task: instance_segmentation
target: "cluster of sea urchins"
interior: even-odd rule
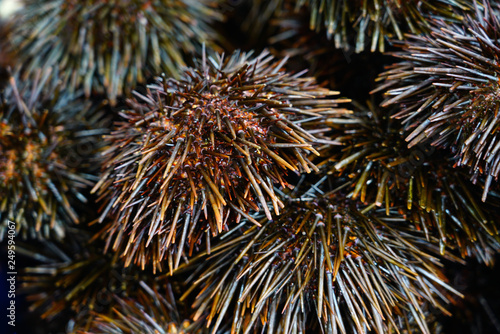
[[[209,23],[220,19],[220,14],[213,8],[218,0],[159,0],[155,1],[137,0],[29,0],[24,3],[24,8],[16,14],[14,27],[11,32],[11,47],[19,56],[23,78],[33,78],[39,68],[53,67],[57,69],[52,78],[53,83],[61,81],[69,91],[84,88],[87,98],[92,92],[105,93],[113,105],[123,93],[129,92],[139,83],[145,82],[147,78],[163,71],[174,76],[179,75],[179,69],[185,64],[184,57],[200,49],[203,43],[213,44],[215,34]]]
[[[242,233],[233,232],[223,237],[201,264],[193,259],[194,272],[189,280],[192,286],[181,300],[198,287],[199,292],[193,305],[195,311],[194,320],[205,316],[207,324],[215,333],[222,324],[231,324],[231,333],[306,333],[308,328],[315,328],[325,333],[387,333],[405,329],[412,321],[419,332],[429,333],[423,310],[426,303],[442,309],[441,302],[447,303],[446,290],[453,291],[444,281],[436,259],[420,246],[427,243],[423,233],[407,228],[401,216],[386,220],[384,212],[377,212],[344,197],[342,193],[333,192],[326,196],[319,196],[306,192],[302,196],[288,199],[286,212],[270,220],[263,216],[255,217],[263,225],[244,228]]]
[[[114,294],[114,305],[112,314],[102,313],[98,313],[91,318],[91,325],[88,331],[90,333],[125,334],[133,334],[137,333],[152,334],[158,333],[179,334],[208,334],[209,332],[203,325],[201,321],[193,322],[187,319],[183,319],[177,310],[175,298],[170,284],[162,284],[167,287],[160,289],[156,286],[150,287],[143,281],[141,281],[139,291],[135,294],[133,298],[124,298]]]
[[[39,88],[45,84],[45,74],[41,79],[18,86],[19,81],[11,76],[9,85],[0,95],[0,224],[6,227],[9,220],[15,223],[17,232],[26,237],[63,237],[67,226],[79,222],[79,215],[74,207],[79,202],[87,202],[84,189],[90,189],[96,180],[89,172],[96,166],[95,153],[100,145],[97,138],[107,132],[102,127],[107,125],[102,108],[90,102],[84,102],[78,95],[59,93],[54,90],[49,94],[40,93]]]
[[[319,87],[312,78],[293,75],[282,70],[284,61],[276,61],[266,51],[257,56],[237,52],[228,57],[217,55],[202,58],[197,68],[187,68],[180,80],[162,79],[149,87],[145,95],[136,92],[137,99],[129,102],[130,108],[120,113],[126,121],[120,123],[107,139],[111,146],[106,151],[105,171],[95,189],[103,202],[100,222],[110,216],[112,221],[105,231],[114,250],[122,252],[128,264],[133,261],[143,267],[149,262],[160,269],[165,258],[171,270],[178,266],[182,256],[192,252],[197,243],[206,235],[207,240],[245,218],[260,225],[247,214],[251,210],[263,210],[270,220],[272,209],[278,215],[283,205],[273,186],[289,187],[285,177],[290,172],[299,173],[318,170],[308,157],[317,153],[314,146],[328,141],[322,139],[322,133],[327,130],[323,124],[326,116],[346,112],[336,106],[340,101],[329,96],[337,93]]]
[[[258,16],[296,23],[293,18],[276,14],[308,7],[307,35],[296,27],[281,25],[280,37],[297,38],[292,44],[309,57],[330,53],[330,47],[382,50],[388,38],[403,39],[405,32],[413,33],[396,56],[405,59],[380,76],[386,81],[379,90],[390,89],[382,107],[346,109],[340,104],[349,101],[319,84],[316,79],[286,70],[288,57],[277,61],[269,52],[220,54],[204,51],[218,35],[208,24],[222,16],[214,7],[220,0],[84,0],[27,0],[25,9],[14,17],[7,50],[19,54],[14,72],[24,84],[19,89],[14,78],[0,94],[0,222],[14,221],[19,232],[39,239],[40,245],[19,246],[18,250],[44,263],[26,269],[20,279],[31,303],[51,325],[63,323],[68,333],[288,333],[431,333],[430,324],[436,311],[447,314],[446,304],[461,294],[446,283],[440,258],[456,261],[471,255],[490,265],[500,248],[498,232],[499,204],[494,182],[500,172],[498,121],[499,24],[496,8],[470,0],[405,1],[289,0],[255,1]],[[120,118],[102,142],[91,141],[92,150],[83,149],[81,140],[103,134],[103,118],[94,102],[105,96],[111,105],[123,101]],[[87,214],[76,205],[90,197],[98,203]],[[201,48],[200,56],[185,68],[184,56]],[[319,32],[326,39],[319,48],[311,48],[311,39]],[[99,159],[92,153],[105,144]],[[147,80],[149,85],[130,91]],[[93,167],[102,167],[98,177]]]
[[[438,147],[447,147],[456,155],[456,166],[470,166],[473,181],[477,181],[480,175],[485,175],[483,201],[486,199],[490,186],[500,175],[500,136],[498,132],[500,100],[498,99],[500,67],[499,63],[500,49],[498,42],[500,31],[498,11],[486,3],[482,6],[477,4],[476,13],[467,17],[464,22],[451,24],[438,20],[433,22],[431,36],[412,36],[402,44],[404,50],[393,54],[403,60],[393,65],[379,77],[385,81],[378,90],[384,90],[387,97],[382,106],[398,105],[400,109],[393,117],[402,120],[407,135],[406,140],[410,148],[420,143],[426,143]]]

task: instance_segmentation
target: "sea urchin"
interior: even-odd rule
[[[185,298],[196,288],[201,288],[193,305],[196,311],[193,319],[207,317],[207,325],[215,333],[220,324],[232,322],[231,333],[307,333],[306,329],[321,328],[322,333],[389,333],[412,320],[417,322],[420,332],[429,334],[421,307],[426,303],[441,309],[439,298],[447,299],[441,288],[451,289],[443,280],[438,268],[434,263],[438,260],[420,249],[418,245],[427,243],[419,234],[404,227],[404,219],[399,220],[397,228],[385,220],[384,215],[376,212],[368,214],[356,207],[356,203],[336,194],[322,199],[310,195],[287,202],[287,211],[270,221],[262,216],[262,227],[252,226],[241,234],[232,231],[221,240],[204,259],[203,263],[192,261],[191,267],[197,268],[188,281],[193,284],[181,299]]]
[[[10,86],[0,93],[0,194],[0,223],[3,227],[10,220],[16,222],[17,230],[25,237],[47,237],[51,234],[62,238],[66,225],[79,222],[79,216],[73,205],[79,202],[87,202],[84,191],[94,185],[95,178],[91,173],[95,163],[95,151],[100,147],[97,137],[105,133],[106,117],[103,113],[103,105],[97,105],[91,102],[82,102],[81,96],[53,91],[49,94],[40,93],[40,87],[45,84],[46,75],[41,75],[41,79],[33,82],[22,83],[19,87],[15,78],[10,77]]]
[[[318,87],[313,79],[287,73],[281,69],[287,59],[277,62],[266,51],[256,57],[236,52],[230,56],[203,57],[196,68],[186,68],[182,80],[164,79],[149,87],[145,95],[137,93],[138,99],[130,102],[130,109],[120,113],[128,121],[121,123],[108,139],[110,146],[106,153],[107,160],[102,178],[94,189],[104,201],[101,221],[110,214],[114,222],[107,228],[108,240],[115,239],[113,249],[122,251],[129,263],[134,259],[143,266],[150,260],[158,267],[163,258],[168,258],[170,269],[178,265],[187,241],[191,250],[205,232],[208,237],[227,229],[228,225],[248,215],[249,210],[259,210],[259,204],[269,218],[268,199],[277,215],[283,205],[273,188],[274,183],[288,187],[285,178],[287,171],[308,172],[317,169],[307,157],[317,151],[312,146],[323,141],[320,136],[326,130],[322,124],[326,115],[347,112],[336,105],[342,101],[327,97],[336,93]],[[174,243],[176,250],[169,250]]]
[[[12,48],[18,52],[24,78],[32,77],[38,68],[53,67],[59,69],[54,73],[53,82],[60,80],[70,91],[84,87],[87,96],[93,91],[107,94],[112,104],[116,103],[116,98],[134,88],[136,84],[144,82],[150,75],[164,71],[170,75],[178,75],[180,67],[184,66],[184,56],[200,49],[203,42],[211,44],[216,33],[210,28],[210,23],[222,17],[212,8],[217,1],[207,0],[158,0],[152,1],[138,0],[27,0],[23,9],[14,16],[15,27],[11,33]]]
[[[431,36],[413,36],[403,44],[403,51],[394,54],[404,60],[392,66],[379,77],[385,81],[378,90],[391,89],[386,91],[387,99],[383,102],[383,106],[398,105],[401,109],[394,117],[402,120],[408,133],[406,138],[409,147],[422,143],[429,143],[435,146],[451,148],[457,158],[456,166],[470,166],[474,181],[479,175],[484,174],[486,178],[483,200],[485,200],[491,182],[497,179],[500,173],[500,135],[498,131],[500,125],[499,116],[500,100],[498,100],[500,67],[500,48],[497,43],[500,36],[500,23],[496,12],[485,2],[484,6],[477,5],[476,12],[460,24],[448,24],[442,21],[435,21]]]
[[[317,31],[325,29],[329,38],[333,38],[337,48],[348,48],[350,44],[355,44],[355,52],[362,52],[365,48],[365,44],[369,44],[372,52],[378,50],[384,52],[385,38],[392,38],[403,39],[403,34],[407,32],[418,34],[430,31],[429,19],[438,17],[449,22],[457,22],[464,18],[458,10],[468,10],[472,8],[472,0],[409,0],[405,1],[397,0],[325,0],[321,1],[311,0],[294,0],[298,5],[307,4],[310,8],[310,28]]]

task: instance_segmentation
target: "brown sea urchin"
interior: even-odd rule
[[[477,4],[476,12],[460,24],[448,24],[439,20],[435,22],[430,36],[412,36],[403,45],[403,51],[393,54],[404,60],[391,66],[379,79],[386,81],[377,89],[386,91],[387,99],[383,102],[383,106],[398,105],[400,110],[394,117],[402,120],[406,130],[408,146],[412,147],[420,143],[430,143],[435,146],[451,148],[457,158],[456,166],[469,166],[474,180],[483,173],[486,178],[483,197],[485,201],[490,184],[497,179],[500,172],[499,114],[500,102],[498,98],[500,66],[500,49],[497,42],[500,37],[500,25],[497,14],[486,2],[482,7]]]
[[[137,93],[138,99],[130,102],[130,109],[121,113],[126,122],[120,123],[108,139],[110,146],[106,152],[107,160],[102,178],[94,189],[103,201],[101,221],[107,216],[113,216],[113,222],[106,230],[110,243],[114,238],[113,249],[122,251],[129,264],[132,260],[144,266],[149,260],[159,267],[162,260],[168,258],[171,270],[179,264],[186,242],[191,250],[204,233],[209,237],[227,229],[228,225],[248,215],[249,210],[262,210],[271,218],[267,201],[272,202],[272,209],[278,214],[283,205],[273,189],[275,183],[287,188],[286,171],[307,172],[317,169],[307,157],[316,152],[313,145],[323,142],[321,135],[326,130],[322,123],[326,115],[348,112],[336,106],[342,99],[336,100],[328,97],[337,93],[318,87],[314,79],[286,73],[281,68],[287,59],[277,62],[266,51],[255,57],[237,52],[228,57],[217,55],[198,61],[198,68],[186,68],[182,80],[164,79],[149,87],[145,95]]]
[[[287,202],[288,210],[272,222],[261,216],[262,227],[253,226],[241,233],[232,232],[213,247],[211,254],[203,258],[203,263],[193,261],[191,265],[195,270],[188,281],[193,284],[181,300],[198,288],[199,292],[193,305],[195,309],[194,319],[206,316],[207,326],[215,333],[220,324],[232,323],[231,333],[305,333],[314,328],[324,333],[390,333],[411,320],[415,321],[420,333],[429,333],[421,307],[427,303],[442,310],[439,299],[447,300],[441,288],[449,289],[436,265],[438,260],[418,247],[426,242],[419,234],[401,226],[395,227],[385,220],[383,213],[367,212],[341,195],[334,194],[324,198],[315,198],[309,195]]]

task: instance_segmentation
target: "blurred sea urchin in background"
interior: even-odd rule
[[[254,36],[268,30],[266,26],[271,18],[285,17],[291,7],[295,13],[309,13],[309,29],[325,35],[333,43],[336,48],[346,50],[352,48],[358,53],[367,50],[384,52],[388,40],[393,39],[403,40],[405,32],[415,34],[428,33],[431,29],[431,21],[437,19],[443,20],[448,23],[463,21],[463,14],[473,9],[473,0],[439,0],[433,1],[411,0],[405,1],[393,0],[271,0],[256,0],[251,2],[251,10],[243,26]]]
[[[90,188],[97,180],[96,174],[92,175],[92,171],[96,172],[95,164],[99,163],[96,153],[100,146],[98,138],[107,132],[107,118],[102,105],[83,100],[81,95],[53,91],[51,95],[40,91],[48,76],[44,75],[41,79],[25,84],[11,76],[9,86],[0,93],[0,149],[2,153],[0,157],[0,188],[2,195],[0,202],[0,219],[2,226],[6,226],[7,220],[15,222],[17,231],[24,237],[64,237],[66,225],[78,223],[80,214],[75,209],[76,202],[88,202],[87,198],[84,194],[85,188]],[[2,236],[6,230],[2,229]]]
[[[212,45],[218,38],[208,24],[221,19],[221,15],[215,10],[217,0],[158,0],[154,1],[134,0],[41,0],[26,0],[22,9],[14,14],[15,24],[11,32],[12,49],[17,53],[19,58],[18,67],[23,79],[32,79],[38,68],[54,67],[52,81],[56,84],[59,80],[70,91],[83,88],[88,98],[92,92],[106,93],[112,104],[125,92],[129,92],[139,83],[144,83],[149,76],[165,71],[169,75],[177,76],[185,62],[185,57],[194,53],[205,43]]]

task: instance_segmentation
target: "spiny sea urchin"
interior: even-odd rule
[[[331,138],[344,146],[342,150],[330,148],[321,152],[326,160],[317,166],[325,166],[335,178],[343,176],[351,179],[349,196],[354,199],[360,199],[363,203],[385,206],[387,213],[395,207],[430,238],[436,237],[439,241],[442,254],[446,247],[458,248],[463,256],[474,256],[488,264],[492,264],[494,253],[500,250],[499,226],[498,222],[499,216],[498,194],[491,192],[490,197],[485,203],[478,202],[476,198],[480,197],[481,188],[463,179],[468,177],[464,170],[453,168],[453,159],[431,146],[418,145],[410,149],[406,145],[401,123],[390,118],[390,111],[376,108],[372,104],[370,109],[358,105],[354,114],[329,119],[327,123],[332,129]]]
[[[365,50],[365,44],[370,43],[371,52],[378,50],[384,52],[385,38],[392,38],[403,39],[403,34],[407,32],[418,34],[430,31],[429,19],[439,18],[447,22],[458,22],[464,18],[457,10],[470,10],[473,2],[469,0],[439,0],[435,1],[419,0],[402,1],[398,0],[357,0],[353,1],[337,0],[316,1],[312,0],[296,0],[300,3],[309,3],[311,15],[310,23],[311,29],[318,30],[326,28],[328,37],[333,38],[338,48],[345,48],[354,43],[356,53]],[[348,33],[353,28],[355,32],[355,41],[352,40]]]
[[[470,10],[472,6],[472,0],[439,0],[435,1],[417,0],[402,1],[398,0],[321,0],[292,0],[288,2],[293,4],[297,11],[307,5],[310,12],[310,28],[318,32],[325,30],[329,39],[333,38],[336,47],[346,49],[354,45],[356,52],[364,51],[366,44],[370,44],[371,52],[378,50],[383,52],[385,47],[385,39],[390,38],[403,39],[404,32],[410,32],[417,34],[431,30],[429,20],[437,17],[448,22],[459,22],[463,17],[458,10]],[[286,2],[286,0],[272,0],[273,7],[277,7],[279,3]]]
[[[171,288],[169,284],[164,284],[163,290],[167,290],[167,294],[161,291],[155,286],[150,287],[145,282],[141,281],[139,291],[135,293],[133,298],[125,298],[115,295],[114,300],[113,314],[97,314],[92,316],[92,322],[89,330],[83,332],[86,334],[95,334],[99,333],[114,334],[132,334],[136,333],[151,334],[161,333],[164,334],[196,334],[209,333],[203,327],[200,321],[194,322],[187,319],[183,320],[177,309],[176,302]]]
[[[146,96],[136,93],[138,100],[130,101],[130,109],[121,113],[127,122],[120,123],[108,139],[110,146],[106,153],[107,159],[102,177],[94,189],[103,201],[101,221],[107,216],[113,216],[113,222],[106,230],[109,244],[114,239],[113,249],[122,252],[128,265],[133,261],[143,266],[150,261],[159,269],[163,259],[167,259],[170,270],[177,267],[187,243],[190,252],[203,235],[216,235],[248,215],[249,210],[262,210],[271,218],[267,199],[277,215],[283,205],[273,188],[274,184],[288,187],[285,177],[288,171],[307,172],[317,169],[307,157],[316,152],[313,145],[324,142],[320,136],[326,129],[321,122],[327,116],[347,112],[336,105],[344,100],[334,100],[328,96],[337,93],[318,87],[313,79],[281,71],[286,59],[276,62],[266,51],[253,58],[250,54],[236,52],[229,57],[218,55],[199,60],[196,68],[187,68],[181,80],[164,79],[149,87]]]
[[[10,220],[16,222],[17,230],[25,237],[46,237],[53,232],[56,237],[63,237],[65,226],[79,222],[78,214],[73,207],[79,202],[87,202],[83,190],[90,188],[97,179],[89,173],[95,168],[95,152],[100,146],[97,138],[106,132],[104,128],[106,121],[104,106],[82,101],[78,96],[54,91],[48,95],[40,92],[40,88],[44,85],[48,75],[43,74],[39,80],[18,87],[14,77],[10,77],[10,86],[0,93],[0,194],[0,223],[2,227]]]
[[[12,18],[16,25],[11,34],[12,48],[18,52],[24,78],[32,77],[37,69],[48,67],[57,68],[53,76],[53,82],[62,81],[63,86],[72,91],[83,87],[87,96],[93,91],[106,93],[112,104],[116,103],[116,98],[136,87],[136,83],[142,83],[151,75],[165,71],[170,75],[178,75],[180,67],[184,66],[184,56],[201,48],[202,43],[212,43],[216,34],[210,27],[210,23],[222,17],[213,8],[218,0],[158,0],[152,1],[138,0],[27,0],[24,9]]]
[[[25,269],[20,279],[21,283],[20,292],[26,296],[26,300],[31,303],[29,310],[39,313],[41,318],[54,327],[69,326],[67,332],[71,333],[88,329],[91,324],[90,312],[97,312],[108,315],[114,303],[113,295],[125,296],[134,295],[141,279],[148,279],[139,271],[134,271],[132,267],[125,269],[117,254],[103,254],[104,244],[98,240],[92,241],[88,232],[80,229],[69,228],[67,237],[62,242],[42,241],[42,247],[35,248],[31,245],[19,245],[18,250],[42,263]]]
[[[322,333],[389,333],[414,320],[421,333],[428,333],[422,309],[424,304],[444,310],[439,300],[447,301],[445,290],[454,291],[444,281],[438,267],[438,260],[421,249],[421,244],[426,244],[423,234],[403,227],[404,218],[394,225],[384,219],[384,213],[367,213],[367,209],[357,208],[355,203],[334,192],[323,198],[315,198],[309,193],[302,199],[289,200],[285,213],[271,221],[261,216],[262,227],[254,226],[246,229],[241,235],[232,230],[219,244],[212,248],[210,256],[202,257],[203,263],[192,260],[191,266],[196,269],[189,280],[192,285],[181,300],[198,288],[202,289],[192,306],[197,310],[193,318],[206,317],[207,324],[215,332],[221,323],[232,323],[231,333],[305,333],[307,328],[321,328]]]
[[[401,110],[392,117],[403,120],[407,136],[408,146],[413,147],[420,143],[428,143],[440,147],[450,147],[457,159],[456,166],[469,166],[474,181],[483,173],[486,177],[484,191],[486,195],[491,183],[498,178],[500,171],[500,151],[499,116],[500,100],[498,99],[500,67],[500,49],[497,42],[500,37],[500,24],[496,13],[486,1],[484,6],[477,6],[475,15],[469,15],[465,21],[459,24],[449,24],[439,20],[435,21],[430,36],[411,36],[403,45],[403,51],[393,54],[404,61],[393,65],[384,73],[380,75],[380,80],[386,80],[377,90],[386,90],[387,99],[383,102],[383,106],[398,105]]]

